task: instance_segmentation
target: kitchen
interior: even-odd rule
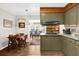
[[[23,1],[19,0],[15,0],[11,1],[13,0],[8,1],[6,0],[6,2],[3,0],[2,0],[0,4],[0,53],[1,59],[5,58],[5,59],[10,56],[14,59],[18,59],[18,58],[20,59],[25,58],[30,59],[28,58],[33,59],[60,59],[58,58],[64,59],[62,58],[67,59],[77,59],[79,55],[79,1],[77,0],[72,0],[72,3],[71,0],[50,0],[52,1],[48,0],[42,1],[41,2],[38,0],[26,0],[28,1],[22,0]],[[27,35],[28,35],[28,39],[30,39],[30,36],[40,36],[40,44],[36,43],[35,42],[32,46],[32,44],[29,44],[25,46],[17,47],[13,47],[9,49],[11,50],[8,50],[6,45],[8,44],[8,41],[6,37],[10,34],[12,34],[14,35],[18,33],[23,33]],[[10,28],[4,27],[4,19],[12,21],[12,26]],[[22,26],[24,23],[24,28],[19,28],[19,20],[20,16],[21,18],[23,17],[24,19],[25,20],[21,19],[23,23],[22,22]],[[29,40],[25,42],[32,43]],[[7,58],[10,59],[12,58]],[[10,23],[9,21],[8,23]],[[32,2],[29,2],[30,1]],[[37,1],[39,2],[36,2]],[[3,48],[4,47],[6,48]],[[16,56],[18,57],[15,57]]]
[[[1,30],[0,35],[0,49],[1,49],[0,53],[1,53],[0,55],[17,55],[15,56],[20,55],[21,57],[21,55],[25,56],[30,55],[49,56],[79,56],[79,16],[78,18],[79,14],[79,4],[77,3],[49,3],[31,4],[32,3],[26,4],[28,3],[19,4],[15,3],[17,4],[8,4],[10,3],[7,4],[3,3],[5,4],[0,4],[0,9],[1,7],[0,12],[1,16],[0,25]],[[5,48],[7,48],[8,42],[8,38],[5,38],[9,36],[8,35],[12,34],[14,35],[18,33],[23,33],[27,35],[27,41],[26,39],[27,46],[23,48],[22,46],[21,49],[10,49],[12,50],[8,53],[7,54],[8,50]],[[7,28],[3,26],[4,24],[4,18],[10,19],[11,16],[11,21],[13,22],[13,26],[11,28]],[[3,10],[10,10],[11,13],[12,11],[12,13],[17,15],[17,17],[14,16]],[[19,23],[20,22],[25,22],[21,24],[25,24],[21,29],[19,26],[18,27]],[[18,12],[19,8],[21,8],[20,10],[20,14]],[[16,10],[14,10],[14,9],[15,5],[16,5]],[[25,15],[23,16],[19,16],[21,15]],[[31,9],[28,8],[32,7],[31,8]],[[17,11],[17,12],[14,11],[18,10]],[[22,10],[22,14],[21,12]],[[22,8],[23,7],[25,8]]]
[[[40,7],[40,19],[42,26],[45,26],[46,31],[40,35],[41,45],[41,51],[62,51],[63,52],[65,56],[79,56],[79,26],[78,28],[79,24],[79,4],[77,3],[70,3],[68,4],[64,7]]]

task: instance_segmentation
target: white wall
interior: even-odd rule
[[[9,35],[10,34],[15,34],[15,16],[14,16],[11,14],[1,9],[0,10],[0,36],[5,36],[5,37]],[[12,21],[12,28],[4,28],[3,25],[3,19],[7,19]]]
[[[27,34],[28,32],[28,21],[29,17],[25,16],[27,17],[23,16],[17,16],[15,22],[16,22],[15,26],[16,24],[15,28],[16,26],[16,33],[23,33]],[[25,28],[19,28],[19,23],[18,25],[19,19],[21,17],[25,18]]]
[[[40,20],[29,20],[30,25],[29,26],[31,31],[31,29],[35,29],[35,31],[37,26],[40,31],[40,28],[41,24],[40,26]]]
[[[22,33],[20,32],[27,34],[29,34],[29,28],[30,30],[29,25],[29,20],[40,20],[40,15],[33,15],[19,16],[15,16],[8,12],[4,10],[0,9],[0,36],[5,36],[6,37],[10,34]],[[3,19],[7,19],[12,21],[12,28],[7,28],[3,27]],[[19,28],[18,25],[18,18],[20,17],[24,17],[25,19],[25,28]]]
[[[29,20],[40,20],[40,16],[38,15],[27,15],[25,16],[17,16],[16,21],[15,19],[16,23],[16,33],[22,33],[29,34],[30,28]],[[19,17],[24,17],[25,19],[25,28],[19,28],[18,25],[18,18],[21,18]]]

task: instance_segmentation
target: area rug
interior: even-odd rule
[[[32,39],[32,40],[31,44],[34,45],[40,45],[40,39]]]

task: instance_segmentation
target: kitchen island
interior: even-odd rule
[[[60,35],[54,34],[48,34],[44,35],[40,35],[41,43],[41,50],[61,50],[61,46],[62,42],[60,38]]]

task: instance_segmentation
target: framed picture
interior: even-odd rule
[[[25,28],[25,23],[24,22],[20,22],[19,24],[19,28]]]
[[[10,28],[12,27],[12,21],[7,19],[3,19],[3,27]]]

